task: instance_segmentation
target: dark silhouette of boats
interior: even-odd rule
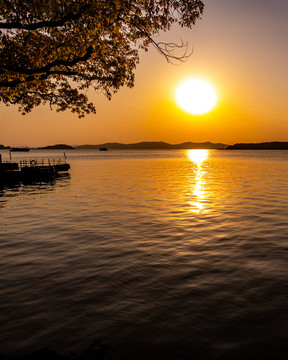
[[[99,151],[108,151],[107,147],[103,146],[101,146],[100,148],[99,146]]]
[[[6,162],[2,163],[2,157],[0,153],[0,185],[6,184],[5,185],[15,184],[19,182],[20,182],[21,178],[20,176],[22,174],[20,173],[18,163],[8,162]]]
[[[66,161],[61,159],[53,160],[46,159],[36,160],[22,160],[18,163],[12,162],[2,162],[2,157],[0,153],[0,184],[8,185],[18,183],[24,183],[47,181],[51,181],[62,175],[63,173],[67,173],[70,168],[70,164],[66,163]]]
[[[13,147],[8,151],[13,152],[26,152],[30,151],[30,148],[28,147]]]

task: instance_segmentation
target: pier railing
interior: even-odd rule
[[[65,160],[58,158],[60,159],[28,159],[20,160],[19,163],[19,168],[34,166],[50,166],[61,165],[66,164],[66,160]]]

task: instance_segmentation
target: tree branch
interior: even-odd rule
[[[87,4],[82,6],[76,14],[70,13],[69,13],[61,18],[61,19],[57,21],[53,20],[45,20],[34,23],[28,24],[22,24],[19,20],[15,22],[8,23],[8,22],[4,23],[0,23],[0,29],[5,29],[10,30],[14,29],[29,30],[36,30],[41,28],[50,27],[50,28],[55,27],[59,27],[63,26],[66,22],[73,20],[77,20],[82,17],[82,11],[87,9],[90,6]]]
[[[47,79],[51,74],[68,75],[77,75],[72,71],[53,71],[55,72],[50,71],[53,67],[60,66],[64,66],[66,67],[73,66],[82,61],[87,61],[91,56],[93,51],[93,47],[89,46],[85,54],[86,55],[76,57],[70,61],[60,60],[56,60],[40,68],[36,69],[19,68],[15,68],[9,65],[4,67],[5,71],[0,71],[0,74],[4,74],[6,70],[16,73],[27,75],[31,75],[22,80],[16,79],[9,81],[4,81],[0,82],[0,87],[14,87],[22,83],[33,81],[40,78],[36,77],[36,74],[42,74],[40,80]]]
[[[191,55],[193,52],[188,53],[188,43],[183,43],[182,39],[180,45],[178,45],[174,43],[167,43],[161,42],[157,43],[147,32],[137,25],[135,23],[129,22],[130,24],[136,28],[148,39],[161,55],[163,55],[167,62],[169,63],[173,63],[173,59],[174,60],[181,63],[185,62]],[[180,56],[174,55],[175,50],[178,49],[183,49],[185,48],[184,54]]]

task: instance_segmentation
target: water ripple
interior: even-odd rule
[[[159,152],[112,152],[104,155],[93,152],[71,153],[71,176],[49,184],[21,186],[0,190],[0,296],[0,353],[19,354],[49,347],[61,354],[80,353],[98,338],[112,346],[110,356],[114,359],[188,359],[250,359],[285,359],[287,354],[287,329],[288,261],[287,229],[288,197],[286,180],[288,175],[287,152],[207,152],[189,153],[185,151]]]

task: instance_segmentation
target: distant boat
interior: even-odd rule
[[[101,146],[99,149],[99,151],[108,151],[108,150],[105,146]]]
[[[30,148],[28,147],[13,147],[8,151],[13,152],[26,152],[30,151]]]

